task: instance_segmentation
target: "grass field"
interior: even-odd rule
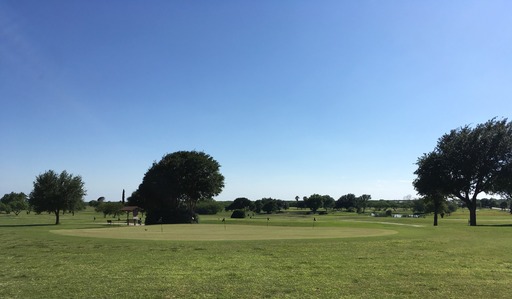
[[[3,264],[0,273],[0,298],[431,298],[509,298],[512,279],[512,216],[505,212],[487,210],[478,212],[479,227],[467,227],[468,211],[462,211],[440,220],[440,227],[433,227],[431,216],[424,219],[400,218],[376,218],[344,213],[333,213],[323,216],[294,213],[255,217],[251,219],[228,219],[226,215],[202,216],[200,225],[176,225],[131,227],[107,225],[105,219],[91,211],[79,212],[75,216],[64,215],[59,226],[53,225],[53,215],[0,215],[0,250]],[[225,225],[219,220],[226,216]]]

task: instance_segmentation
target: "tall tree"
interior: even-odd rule
[[[184,222],[193,222],[195,206],[199,200],[212,198],[220,193],[224,185],[224,176],[219,172],[220,164],[209,155],[203,152],[191,151],[181,151],[166,155],[157,163],[153,163],[152,167],[147,171],[139,188],[140,196],[143,199],[141,205],[147,212],[146,221],[150,223],[157,223],[161,218],[163,222],[169,223]]]
[[[512,163],[512,124],[505,119],[501,120],[492,119],[485,123],[477,125],[473,128],[468,125],[451,131],[440,138],[434,151],[419,158],[417,162],[418,168],[415,172],[417,177],[413,184],[419,193],[430,196],[439,196],[457,198],[466,204],[470,213],[469,224],[476,227],[477,196],[481,193],[490,193],[499,192],[501,188],[498,183],[510,179],[510,171]]]
[[[36,213],[47,212],[55,214],[56,219],[55,224],[60,224],[59,218],[60,212],[68,211],[73,212],[75,211],[84,205],[83,198],[86,194],[86,190],[84,188],[84,183],[80,176],[75,176],[64,171],[58,174],[52,170],[50,170],[38,176],[37,177],[33,184],[33,190],[29,197],[29,203],[33,208]]]

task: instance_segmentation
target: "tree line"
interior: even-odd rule
[[[512,200],[512,123],[505,119],[491,119],[485,123],[474,126],[467,125],[449,132],[440,137],[433,151],[423,154],[416,162],[417,168],[413,185],[425,206],[431,207],[434,214],[434,225],[437,225],[437,216],[442,213],[449,202],[455,200],[462,202],[469,211],[469,224],[475,227],[479,194],[494,194]],[[222,191],[224,184],[224,177],[220,172],[220,164],[209,155],[195,151],[179,151],[162,157],[160,161],[154,162],[145,174],[138,188],[128,199],[128,204],[138,206],[147,212],[146,224],[165,223],[189,223],[197,221],[197,209],[211,210],[215,208],[211,199]],[[86,194],[82,178],[64,171],[59,174],[51,169],[37,176],[30,195],[11,193],[4,196],[0,202],[0,211],[19,213],[24,208],[39,213],[46,212],[55,214],[57,225],[61,213],[77,211],[84,208],[83,198]],[[372,203],[371,196],[365,194],[358,197],[353,194],[342,195],[336,202],[330,195],[313,194],[300,201],[297,196],[295,203],[269,198],[264,198],[254,202],[253,211],[269,213],[282,210],[294,204],[299,208],[308,208],[314,213],[321,209],[343,209],[364,212]]]

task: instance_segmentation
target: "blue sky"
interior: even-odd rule
[[[180,150],[195,150],[207,152],[222,165],[226,185],[218,200],[231,200],[243,196],[255,200],[264,197],[291,199],[318,193],[338,197],[348,193],[371,194],[373,199],[397,199],[416,194],[411,184],[417,158],[433,149],[439,137],[450,130],[468,124],[477,124],[494,117],[508,117],[512,109],[512,22],[510,1],[154,1],[36,1],[0,0],[0,195],[11,191],[30,193],[35,176],[49,169],[81,175],[85,182],[89,200],[104,196],[109,200],[119,200],[123,189],[129,194],[136,189],[147,169],[165,154]]]

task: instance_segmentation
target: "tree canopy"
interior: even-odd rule
[[[209,155],[203,152],[191,151],[181,151],[165,155],[158,163],[154,162],[151,168],[147,171],[139,188],[133,197],[139,204],[143,208],[147,211],[146,224],[162,222],[167,223],[191,222],[195,219],[194,212],[197,202],[201,200],[212,198],[220,193],[224,186],[224,177],[220,172],[220,164]]]
[[[447,197],[456,198],[465,203],[470,212],[470,225],[476,226],[477,196],[481,193],[495,193],[503,190],[504,182],[510,182],[511,178],[512,158],[512,124],[505,119],[501,120],[492,119],[483,124],[479,124],[474,127],[468,125],[451,131],[440,138],[435,149],[419,158],[417,162],[418,168],[415,172],[417,176],[413,184],[418,193],[426,196]]]
[[[238,197],[240,198],[237,198],[229,205],[224,209],[227,211],[234,210],[238,210],[238,209],[242,210],[246,210],[250,208],[253,203],[248,198],[242,197]]]
[[[317,210],[323,207],[324,200],[324,196],[317,194],[313,194],[308,197],[304,199],[306,206],[314,213],[316,213]]]
[[[349,194],[343,195],[337,200],[335,205],[336,209],[340,209],[340,210],[344,208],[347,210],[352,209],[350,208],[355,208],[356,204],[356,200],[357,198],[354,194],[350,193]]]
[[[29,199],[29,203],[36,213],[47,212],[55,214],[56,219],[55,224],[59,224],[59,218],[60,212],[68,211],[73,212],[83,207],[84,205],[83,198],[86,194],[86,190],[84,188],[84,183],[80,176],[75,176],[64,171],[58,174],[52,170],[50,170],[42,174],[38,175],[33,183],[33,190],[30,194]]]

